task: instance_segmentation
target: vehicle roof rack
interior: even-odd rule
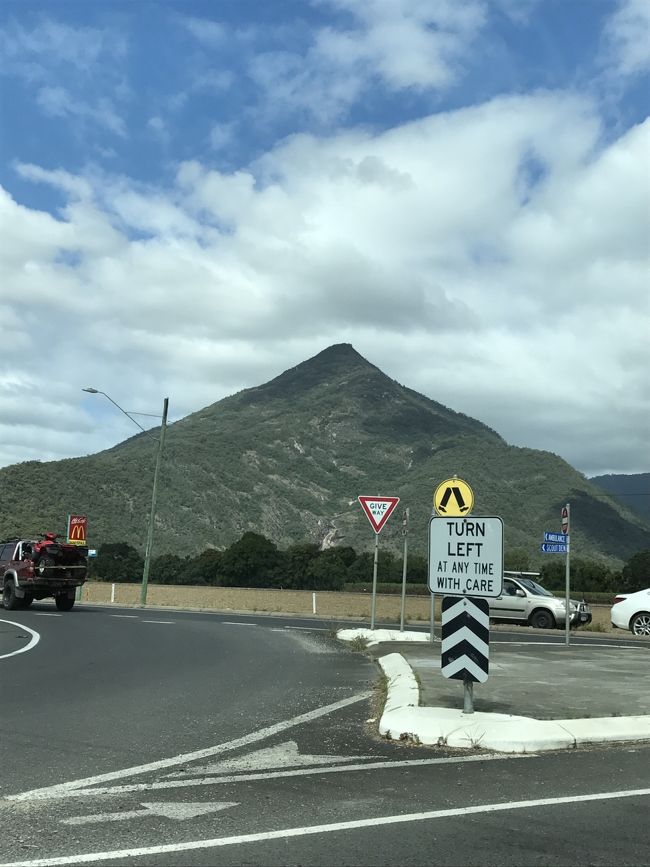
[[[540,572],[536,572],[515,570],[504,570],[503,574],[511,576],[535,576],[539,577],[541,574]]]

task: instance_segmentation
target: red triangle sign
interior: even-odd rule
[[[399,502],[400,497],[383,497],[359,496],[358,499],[368,518],[375,532],[379,533]]]

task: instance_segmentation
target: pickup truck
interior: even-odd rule
[[[56,533],[45,533],[38,539],[8,539],[0,542],[0,585],[2,589],[2,602],[5,609],[12,610],[28,607],[35,600],[53,597],[58,610],[69,611],[74,605],[77,587],[83,585],[87,577],[87,547],[59,542]]]

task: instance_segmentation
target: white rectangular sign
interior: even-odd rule
[[[431,517],[429,524],[429,567],[428,584],[431,592],[451,596],[468,596],[491,598],[501,595],[503,582],[503,523],[500,517],[472,517],[459,518]]]

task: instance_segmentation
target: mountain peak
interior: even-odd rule
[[[351,373],[373,373],[389,379],[380,370],[361,355],[349,343],[333,344],[312,357],[285,371],[265,384],[246,392],[250,397],[257,396],[278,397],[299,392],[304,392],[316,387],[346,378]]]

